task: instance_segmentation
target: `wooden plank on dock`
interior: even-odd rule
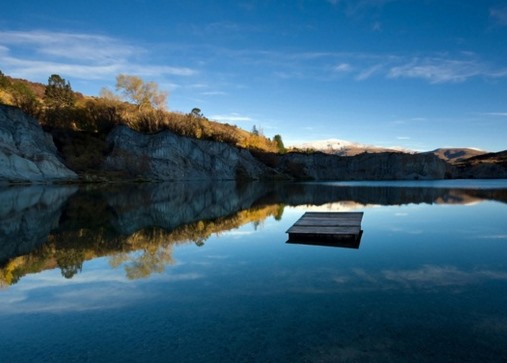
[[[348,220],[327,218],[325,219],[315,219],[301,219],[296,222],[293,226],[357,226],[361,226],[361,220]]]
[[[324,245],[332,245],[344,247],[358,248],[360,240],[362,235],[361,224],[363,212],[307,212],[287,230],[289,237],[288,243],[298,243]]]
[[[286,233],[315,234],[332,234],[341,235],[345,234],[349,235],[353,234],[354,235],[360,232],[360,226],[292,226]]]

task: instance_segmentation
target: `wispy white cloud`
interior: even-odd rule
[[[507,68],[487,62],[474,53],[470,52],[460,52],[454,55],[444,54],[431,54],[419,56],[396,54],[382,54],[359,52],[297,52],[293,53],[265,52],[262,57],[256,52],[249,55],[242,51],[240,59],[245,60],[249,58],[255,59],[256,65],[274,68],[273,74],[282,79],[302,79],[329,80],[330,72],[334,74],[347,74],[358,81],[364,81],[376,77],[385,77],[392,80],[401,79],[423,79],[431,84],[464,82],[470,79],[478,77],[489,78],[500,78],[507,77]]]
[[[375,65],[367,67],[359,72],[356,77],[356,80],[362,81],[367,79],[371,77],[376,74],[381,73],[382,69],[384,68],[384,64],[375,64]]]
[[[53,73],[57,73],[63,75],[71,75],[76,78],[97,79],[102,79],[111,76],[111,78],[119,72],[121,68],[119,65],[87,65],[79,64],[63,63],[48,61],[41,61],[31,60],[9,57],[0,57],[0,61],[4,67],[8,67],[9,71],[7,72],[12,76],[30,79],[41,75],[46,77]]]
[[[125,65],[124,67],[128,72],[130,69],[130,72],[142,75],[152,75],[150,76],[162,75],[190,76],[198,73],[191,68],[183,67],[159,66],[153,65],[143,65],[133,64],[131,65]]]
[[[123,59],[146,51],[141,48],[122,43],[115,39],[106,36],[89,34],[57,32],[41,31],[0,31],[0,42],[4,45],[23,47],[29,47],[33,49],[41,55],[84,61],[92,61],[98,63],[108,63],[116,59]]]
[[[211,80],[197,82],[196,91],[203,96],[212,96],[232,94],[228,90],[232,83],[237,87],[237,75],[233,72],[241,72],[241,68],[250,69],[255,68],[267,77],[273,75],[284,80],[307,80],[327,82],[335,77],[346,77],[358,81],[365,81],[375,78],[386,78],[391,80],[420,79],[433,84],[464,82],[473,78],[494,78],[507,77],[507,67],[502,67],[489,63],[472,53],[461,53],[453,55],[432,54],[416,56],[409,54],[382,54],[363,52],[293,52],[266,50],[232,49],[208,46],[203,53],[214,55],[206,58],[208,63],[200,64],[192,49],[184,50],[192,55],[192,64],[199,64],[200,73],[194,68],[157,64],[153,64],[150,59],[151,51],[141,46],[134,45],[108,36],[92,34],[40,31],[0,31],[0,62],[3,71],[13,76],[38,80],[42,80],[54,73],[80,80],[113,80],[118,73],[136,74],[162,82],[167,82],[168,78],[201,76],[206,80],[206,68],[213,59],[219,59],[222,65],[229,63],[234,64],[233,71],[222,72],[219,76],[214,72],[212,77],[221,77],[223,90],[209,89],[207,85]],[[226,122],[252,121],[244,116],[228,115],[216,115]],[[191,86],[184,87],[190,90]]]
[[[83,79],[110,79],[119,73],[137,74],[143,76],[158,76],[162,75],[181,76],[191,76],[197,73],[196,70],[186,67],[175,67],[164,65],[153,65],[143,61],[143,57],[149,56],[149,51],[141,47],[128,44],[117,39],[101,35],[78,33],[35,31],[0,31],[0,64],[8,69],[10,75],[29,78],[40,76],[46,77],[50,74],[57,73]]]
[[[332,69],[336,72],[342,72],[347,73],[345,72],[350,72],[352,69],[351,65],[347,63],[341,63],[337,65]]]
[[[235,122],[253,122],[253,120],[251,117],[238,114],[239,113],[230,113],[232,114],[224,115],[226,114],[221,114],[211,115],[209,118],[213,120],[226,123]]]
[[[428,57],[426,58],[415,58],[405,64],[392,66],[387,73],[387,78],[417,78],[426,80],[434,84],[438,83],[459,82],[463,82],[471,78],[480,76],[484,77],[493,78],[503,77],[507,76],[507,69],[495,69],[475,59],[462,59],[434,58]]]
[[[227,92],[221,91],[204,91],[206,92],[201,92],[201,95],[210,96],[214,96],[227,95]]]

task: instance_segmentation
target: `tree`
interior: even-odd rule
[[[0,88],[6,88],[8,87],[10,83],[8,79],[0,69]]]
[[[44,123],[49,126],[56,127],[68,127],[72,125],[75,111],[74,105],[75,103],[75,95],[70,85],[70,83],[57,74],[54,74],[49,77],[47,86],[46,86],[44,94],[44,103],[46,107],[44,114]]]
[[[53,73],[48,80],[48,84],[45,89],[44,98],[45,103],[48,108],[53,109],[68,108],[73,106],[75,102],[75,96],[70,85],[70,83],[58,75]]]
[[[274,141],[279,152],[279,153],[283,153],[282,154],[286,152],[286,149],[282,140],[282,139],[281,135],[278,134],[274,136],[273,141]]]
[[[76,249],[73,248],[69,249],[61,249],[56,252],[56,260],[57,264],[61,271],[62,276],[68,279],[72,278],[77,273],[82,271],[82,265],[85,259],[85,255],[83,249]]]
[[[145,108],[166,109],[167,93],[159,90],[156,82],[149,82],[145,83],[140,77],[131,75],[119,74],[116,78],[116,90],[121,92],[125,99],[137,105],[140,109]]]
[[[196,107],[194,108],[193,108],[190,114],[192,117],[201,118],[203,117],[203,115],[201,111],[202,110]]]

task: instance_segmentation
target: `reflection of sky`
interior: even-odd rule
[[[427,204],[365,208],[362,226],[364,232],[359,250],[286,244],[286,231],[306,210],[300,207],[286,207],[280,222],[271,217],[258,224],[252,223],[212,236],[200,247],[193,243],[175,245],[173,249],[174,264],[166,266],[164,271],[139,280],[127,280],[124,263],[112,269],[108,256],[84,262],[82,270],[71,279],[64,279],[58,269],[25,276],[16,284],[0,291],[0,360],[7,351],[22,354],[42,354],[46,345],[59,357],[96,361],[119,361],[165,353],[163,360],[183,361],[189,357],[206,357],[212,361],[227,356],[229,361],[237,361],[250,352],[258,352],[250,361],[291,361],[300,348],[307,360],[330,351],[343,358],[370,348],[387,354],[394,345],[401,353],[435,345],[431,337],[440,332],[470,329],[468,340],[457,341],[454,334],[441,334],[439,352],[480,340],[490,344],[480,353],[501,351],[495,339],[507,339],[506,321],[501,318],[507,315],[507,228],[505,221],[507,205],[495,202],[485,202],[471,206]],[[468,350],[470,359],[478,357]]]
[[[64,311],[111,308],[116,308],[150,298],[150,284],[169,284],[177,282],[190,285],[199,280],[218,287],[225,280],[236,286],[235,277],[244,275],[251,287],[262,288],[264,293],[268,292],[260,276],[267,279],[278,278],[270,286],[282,289],[298,289],[294,286],[303,281],[307,284],[325,279],[339,281],[353,291],[353,285],[371,282],[370,288],[399,287],[418,287],[477,284],[489,279],[505,281],[507,268],[502,260],[507,250],[507,228],[504,223],[506,207],[502,203],[486,202],[471,207],[414,205],[366,208],[362,226],[364,233],[359,250],[286,245],[286,231],[304,212],[301,207],[286,207],[281,221],[269,218],[259,224],[248,224],[209,238],[201,248],[191,244],[177,246],[174,250],[175,266],[168,266],[162,274],[154,274],[148,279],[130,281],[126,279],[123,265],[111,269],[106,258],[99,258],[84,263],[82,272],[68,280],[63,278],[58,270],[48,271],[26,276],[16,284],[0,292],[0,314],[19,312]]]

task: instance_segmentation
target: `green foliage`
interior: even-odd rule
[[[85,259],[84,252],[82,249],[78,249],[68,248],[70,249],[60,250],[56,251],[55,255],[57,264],[60,268],[62,276],[68,279],[72,278],[76,274],[82,271],[82,265]]]
[[[195,117],[200,118],[204,117],[201,111],[202,110],[196,107],[194,108],[193,108],[190,114],[191,116]]]
[[[49,108],[55,109],[64,108],[68,108],[74,106],[75,100],[76,98],[74,93],[71,88],[70,83],[58,75],[54,74],[49,77],[47,86],[45,90],[44,99],[45,105]]]
[[[0,88],[6,88],[8,87],[10,83],[8,79],[3,73],[0,69]]]
[[[75,111],[74,106],[76,97],[71,87],[69,82],[56,74],[52,74],[49,78],[44,94],[44,103],[46,107],[44,117],[44,124],[55,127],[64,127],[71,128],[74,120]]]
[[[275,143],[279,153],[283,154],[287,151],[282,140],[282,139],[281,135],[278,134],[274,136],[273,140]]]

